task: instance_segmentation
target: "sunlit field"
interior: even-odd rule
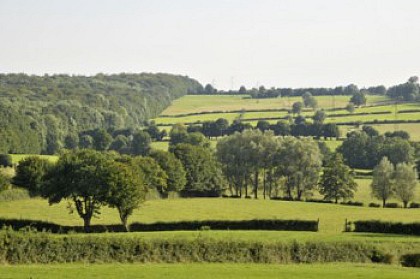
[[[0,266],[0,274],[5,278],[18,279],[31,278],[35,279],[42,278],[64,278],[62,279],[97,278],[109,279],[114,278],[169,278],[173,279],[190,278],[214,279],[219,278],[283,278],[294,279],[298,278],[315,279],[335,279],[337,278],[348,279],[360,278],[369,279],[379,278],[384,279],[411,279],[420,277],[420,271],[417,269],[413,269],[391,266],[367,264],[326,264],[294,265],[238,264],[219,263],[217,264],[92,264],[65,264],[10,266]]]

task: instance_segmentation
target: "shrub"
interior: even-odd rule
[[[352,222],[354,225],[354,232],[363,232],[378,233],[397,234],[420,235],[420,223],[400,223],[384,222],[376,220],[370,221],[356,221]]]
[[[385,206],[385,208],[402,208],[402,206],[398,203],[386,203]]]
[[[330,204],[334,202],[330,200],[318,199],[307,199],[304,201],[308,202],[317,203],[326,203]]]
[[[270,200],[274,200],[285,201],[294,201],[293,197],[270,197]]]
[[[284,231],[318,231],[319,221],[293,220],[240,220],[236,221],[224,220],[208,220],[206,221],[192,221],[170,222],[161,222],[149,224],[138,223],[134,223],[129,226],[129,231],[133,232],[148,231],[192,231],[199,230],[203,227],[209,227],[214,230],[261,230]],[[63,226],[56,224],[42,221],[10,219],[0,219],[0,227],[9,226],[16,231],[29,226],[37,231],[48,231],[54,233],[67,233],[70,231],[79,232],[83,232],[84,230],[82,226]],[[125,230],[123,226],[119,225],[92,225],[90,231],[94,233],[111,232],[124,232]]]
[[[13,165],[13,163],[11,155],[5,154],[0,154],[0,166],[5,167],[12,167]]]
[[[375,208],[379,208],[382,206],[380,204],[371,202],[371,204],[370,202],[368,206],[371,207]]]
[[[342,205],[355,206],[363,207],[364,205],[364,203],[363,202],[351,201],[346,201],[348,202],[343,202],[341,203]]]
[[[420,208],[420,203],[417,203],[413,202],[410,204],[410,208]]]
[[[401,261],[402,266],[407,267],[420,267],[420,254],[408,254],[401,256],[400,263]]]
[[[387,258],[381,248],[380,244],[374,245],[362,242],[337,242],[333,243],[316,241],[312,242],[277,242],[267,243],[263,241],[218,240],[209,238],[181,239],[145,239],[139,236],[123,237],[113,235],[95,236],[86,235],[82,236],[77,235],[53,236],[47,233],[36,233],[29,231],[16,232],[5,230],[0,233],[0,262],[6,264],[37,264],[82,262],[91,263],[118,262],[165,263],[184,262],[227,262],[250,263],[306,263],[341,262],[388,262]],[[407,250],[402,250],[403,254]]]
[[[262,230],[285,231],[318,231],[318,221],[290,220],[240,220],[236,221],[230,220],[210,220],[206,221],[189,221],[166,223],[162,222],[162,223],[147,224],[135,223],[131,224],[130,231],[190,231],[199,230],[203,227],[209,227],[213,230]]]
[[[394,255],[380,251],[376,250],[373,250],[372,253],[371,257],[371,261],[374,263],[379,263],[392,264],[394,261]]]

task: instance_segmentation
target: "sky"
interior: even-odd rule
[[[98,73],[113,73],[164,72],[191,76],[204,84],[210,83],[220,89],[236,89],[243,85],[249,88],[263,85],[267,87],[330,87],[354,83],[361,87],[382,84],[388,86],[404,82],[411,76],[420,74],[420,0],[193,0],[0,0],[0,73],[21,72],[38,75],[59,73],[91,75]]]

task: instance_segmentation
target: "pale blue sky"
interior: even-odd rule
[[[410,75],[420,75],[420,0],[414,0],[208,0],[130,0],[0,0],[0,72],[91,74],[102,72],[107,73],[130,72],[166,72],[187,75],[197,79],[203,83],[214,83],[216,87],[225,89],[236,88],[243,84],[249,87],[259,85],[284,87],[331,86],[355,83],[361,86],[382,84],[389,85],[405,81]]]

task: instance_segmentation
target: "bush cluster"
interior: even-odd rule
[[[381,206],[380,204],[371,202],[370,204],[369,202],[369,207],[378,208],[382,207]]]
[[[402,266],[407,267],[420,267],[420,254],[407,254],[402,256],[400,261],[402,265]]]
[[[355,206],[363,207],[364,205],[364,203],[363,202],[353,201],[346,201],[348,202],[343,202],[341,203],[342,205]]]
[[[398,203],[386,203],[385,206],[385,208],[402,208],[402,206]]]
[[[111,235],[95,236],[85,236],[81,237],[77,235],[55,236],[45,233],[2,231],[0,235],[0,262],[8,264],[40,264],[82,262],[95,263],[118,262],[165,263],[184,262],[227,262],[250,263],[311,263],[334,262],[377,262],[386,260],[385,253],[380,247],[362,242],[339,242],[335,243],[327,242],[278,242],[268,243],[257,241],[219,240],[208,238],[202,235],[194,239],[177,239],[167,240],[163,239],[147,240],[137,236],[126,238]]]
[[[410,204],[410,208],[420,208],[420,203],[417,203],[413,202]]]
[[[386,222],[375,220],[369,221],[357,221],[351,222],[354,226],[353,232],[365,232],[376,233],[397,234],[420,235],[420,223],[405,223],[407,224],[402,223]]]

